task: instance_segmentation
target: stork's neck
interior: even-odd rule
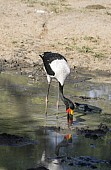
[[[59,81],[59,89],[61,97],[65,96],[63,94],[63,87],[60,83]]]
[[[71,108],[73,111],[75,107],[72,101],[65,97],[63,93],[63,87],[59,82],[59,86],[60,96],[62,100],[66,106],[66,110],[70,108]]]
[[[59,82],[59,86],[60,96],[62,100],[66,106],[66,109],[70,108],[69,107],[69,99],[66,98],[63,93],[63,87]]]

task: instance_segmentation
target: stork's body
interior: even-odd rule
[[[42,59],[44,64],[44,68],[46,72],[48,83],[48,90],[46,98],[46,114],[47,112],[47,105],[49,92],[51,80],[52,78],[56,78],[56,79],[59,83],[59,88],[58,95],[60,91],[61,97],[61,98],[63,101],[65,105],[67,105],[66,109],[68,109],[68,106],[70,102],[73,106],[72,110],[73,108],[74,110],[74,104],[69,99],[65,98],[63,94],[63,90],[64,82],[66,78],[70,73],[70,69],[66,59],[65,58],[65,57],[60,54],[56,53],[49,52],[45,52],[40,56]],[[59,98],[59,95],[58,96]]]
[[[60,81],[60,83],[63,87],[64,83],[64,82],[66,78],[70,73],[70,69],[66,59],[61,55],[57,53],[46,52],[40,57],[42,57],[44,65],[45,70],[47,74],[48,85],[49,83],[50,85],[51,79],[52,78],[56,78],[59,83]]]

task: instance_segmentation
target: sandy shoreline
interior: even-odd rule
[[[96,70],[100,70],[105,71],[111,73],[111,5],[110,0],[105,1],[101,0],[92,1],[84,0],[80,1],[74,0],[66,0],[62,1],[50,0],[45,1],[43,0],[29,0],[7,0],[9,1],[0,0],[0,60],[0,70],[4,70],[8,68],[13,69],[22,69],[30,67],[34,68],[42,65],[42,61],[38,55],[45,51],[50,51],[57,52],[65,56],[67,59],[71,68],[84,68],[92,71]]]

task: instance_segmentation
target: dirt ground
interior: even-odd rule
[[[5,64],[5,68],[10,67],[20,67],[35,66],[38,62],[41,66],[42,62],[39,56],[42,52],[47,51],[51,51],[60,53],[66,57],[71,67],[71,68],[78,67],[83,67],[89,70],[101,70],[111,72],[111,0],[0,0],[0,51],[1,71]]]

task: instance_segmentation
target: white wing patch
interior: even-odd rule
[[[70,73],[70,69],[68,64],[64,59],[62,60],[57,60],[59,59],[52,61],[50,65],[51,69],[54,71],[55,75],[54,77],[62,84],[60,85],[63,85],[66,78]]]

